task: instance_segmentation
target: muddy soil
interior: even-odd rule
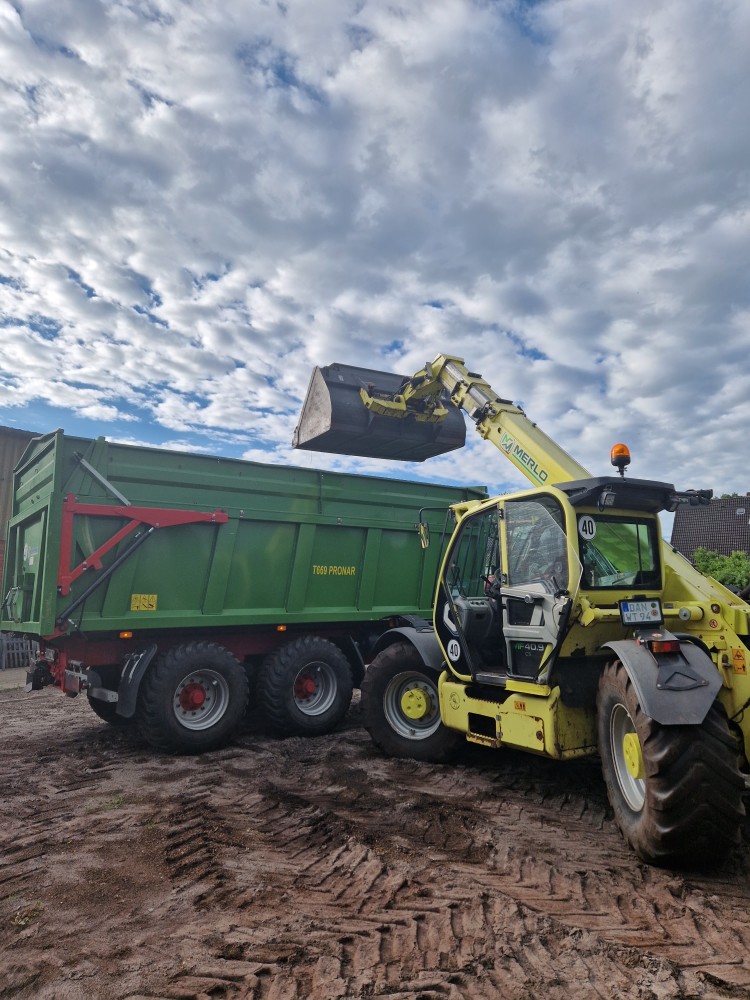
[[[200,757],[169,757],[152,752],[131,728],[110,728],[95,716],[83,698],[71,701],[50,690],[31,694],[0,692],[0,998],[250,998],[254,1000],[328,1000],[365,997],[404,1000],[626,998],[729,998],[750,997],[750,825],[741,848],[714,873],[672,872],[645,867],[626,849],[613,825],[597,763],[560,764],[510,752],[469,751],[457,766],[436,766],[384,758],[368,741],[356,704],[340,731],[321,739],[273,739],[251,724],[234,747]]]

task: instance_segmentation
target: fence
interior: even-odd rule
[[[33,645],[29,638],[6,633],[0,635],[0,670],[27,667],[29,663]]]

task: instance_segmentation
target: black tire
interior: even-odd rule
[[[349,662],[343,652],[332,641],[314,636],[305,636],[277,649],[267,657],[262,666],[258,679],[258,696],[263,716],[269,727],[278,735],[297,735],[316,736],[331,732],[344,718],[351,702],[353,687],[352,674]]]
[[[661,866],[693,866],[718,865],[739,841],[745,812],[742,800],[744,780],[739,770],[737,745],[721,705],[715,702],[701,726],[661,725],[645,715],[638,702],[635,690],[620,660],[607,664],[600,679],[597,706],[598,741],[604,779],[615,819],[626,841],[645,862]],[[628,753],[632,764],[628,769]]]
[[[116,713],[117,702],[106,702],[94,697],[87,693],[88,701],[89,705],[95,714],[103,721],[115,727],[124,727],[133,724],[134,719],[125,717]]]
[[[388,755],[440,763],[452,759],[463,742],[462,736],[444,726],[440,718],[438,695],[438,675],[425,666],[417,650],[408,641],[391,645],[377,655],[367,669],[361,687],[361,692],[365,726],[376,745]],[[405,700],[410,698],[413,706],[412,715],[406,715]]]
[[[175,753],[199,753],[218,748],[229,743],[242,722],[248,700],[248,680],[244,669],[231,653],[219,645],[205,642],[195,642],[171,649],[147,670],[140,687],[136,715],[141,734],[154,748]]]

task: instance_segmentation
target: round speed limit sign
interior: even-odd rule
[[[596,523],[594,518],[590,515],[583,515],[578,522],[578,528],[580,536],[586,540],[590,540],[594,538],[596,534]]]
[[[450,640],[447,647],[447,652],[449,657],[453,662],[457,661],[460,657],[461,650],[458,641],[454,640]]]

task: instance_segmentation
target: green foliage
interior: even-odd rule
[[[725,586],[742,590],[750,584],[750,557],[744,552],[736,551],[727,557],[701,547],[694,551],[692,560],[697,569],[705,575],[712,577]]]

